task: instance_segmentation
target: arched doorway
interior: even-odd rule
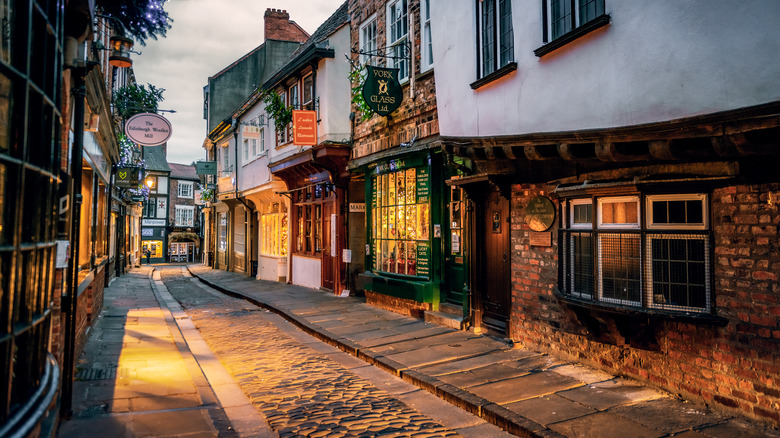
[[[200,239],[197,234],[189,232],[174,232],[169,235],[168,257],[168,261],[173,263],[178,262],[185,262],[187,263],[194,262],[200,258]]]

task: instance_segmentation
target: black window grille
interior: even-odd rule
[[[57,193],[57,175],[59,163],[60,105],[62,42],[62,0],[18,0],[0,2],[0,15],[3,25],[3,37],[0,46],[0,371],[0,426],[21,410],[38,388],[46,374],[54,277],[56,219],[54,206]]]
[[[607,217],[607,206],[614,206],[615,202],[603,203],[592,200],[564,203],[560,236],[559,290],[565,295],[609,305],[688,312],[711,312],[713,300],[711,289],[711,234],[707,225],[706,196],[693,194],[687,200],[685,195],[671,195],[672,199],[649,196],[644,202],[648,211],[642,225],[629,223],[629,227],[636,225],[634,229],[613,229],[614,224],[605,222],[604,230],[597,221]],[[589,213],[595,209],[604,207],[604,212],[599,216]],[[625,205],[636,205],[629,201]]]
[[[597,19],[605,14],[605,0],[542,0],[544,41],[547,42],[555,40],[562,37],[577,28]]]

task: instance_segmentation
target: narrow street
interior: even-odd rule
[[[424,437],[483,436],[504,436],[504,432],[424,391],[316,339],[304,333],[279,316],[238,299],[228,297],[210,288],[188,274],[185,268],[172,267],[161,269],[160,275],[168,291],[182,306],[212,350],[250,399],[253,406],[265,417],[271,428],[281,436],[415,436]]]
[[[106,291],[104,308],[78,365],[73,419],[62,424],[59,437],[123,436],[127,437],[242,436],[320,436],[498,437],[510,435],[485,421],[445,402],[427,392],[309,336],[279,316],[216,291],[196,280],[181,266],[160,266],[153,272],[144,266],[115,281]]]

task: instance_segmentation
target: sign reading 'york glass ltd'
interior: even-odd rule
[[[130,140],[143,146],[155,146],[160,145],[169,140],[172,134],[172,130],[170,122],[162,116],[152,113],[141,113],[129,118],[125,125],[125,133]]]
[[[367,65],[367,76],[362,91],[363,98],[370,108],[376,113],[382,116],[387,116],[400,106],[403,95],[402,89],[398,81],[398,69],[375,67]]]

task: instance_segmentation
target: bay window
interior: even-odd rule
[[[560,258],[561,262],[560,289],[563,294],[581,299],[621,306],[691,312],[707,312],[711,311],[710,246],[710,234],[707,209],[707,194],[664,194],[647,195],[613,196],[567,199],[562,202]]]

